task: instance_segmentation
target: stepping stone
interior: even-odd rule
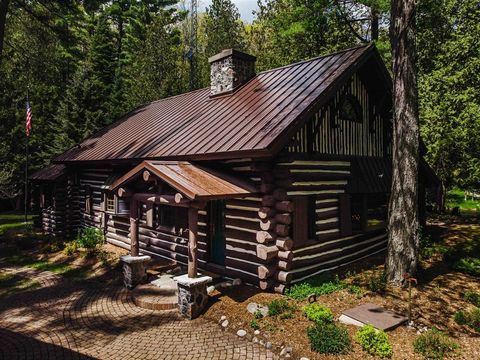
[[[383,308],[375,304],[367,303],[368,304],[363,304],[351,309],[344,311],[340,317],[339,321],[346,324],[358,326],[362,326],[366,324],[372,324],[375,328],[387,331],[393,329],[407,321],[407,317],[389,310]]]

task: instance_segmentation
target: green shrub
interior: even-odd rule
[[[453,268],[461,272],[465,273],[478,277],[480,277],[480,258],[466,257],[459,259],[453,266]]]
[[[316,324],[308,328],[307,332],[310,342],[312,351],[325,354],[344,354],[351,350],[351,341],[347,330],[343,327],[339,327],[332,323],[314,323]]]
[[[294,299],[298,300],[302,300],[306,299],[309,295],[314,294],[318,296],[325,295],[344,289],[348,286],[345,282],[340,280],[338,276],[333,277],[328,274],[326,275],[318,276],[306,281],[299,284],[296,284],[286,291],[286,295]]]
[[[464,294],[464,299],[477,307],[480,307],[480,292],[468,291]]]
[[[275,299],[271,301],[268,305],[268,315],[272,316],[279,315],[288,311],[292,311],[295,310],[295,306],[290,305],[286,299],[280,298],[282,299]]]
[[[96,249],[98,245],[104,244],[104,237],[103,232],[99,229],[92,227],[88,227],[78,232],[76,241],[78,246],[86,249],[92,251]]]
[[[308,319],[313,321],[320,322],[328,323],[333,322],[333,314],[331,310],[327,307],[321,304],[314,303],[306,305],[303,309],[303,310]]]
[[[463,311],[457,311],[454,316],[454,320],[457,324],[462,325],[466,325],[468,322],[468,315]]]
[[[458,348],[458,344],[457,344],[440,331],[436,329],[432,329],[418,336],[415,340],[413,344],[415,352],[419,353],[428,359],[440,360],[443,359],[445,355],[453,351]]]
[[[371,325],[365,325],[356,333],[356,340],[362,347],[366,351],[371,355],[375,355],[381,357],[390,357],[393,355],[393,351],[392,346],[390,342],[386,333],[382,330],[378,330]]]
[[[76,241],[72,241],[68,243],[65,246],[63,251],[65,255],[70,256],[74,254],[78,249],[78,245]]]
[[[250,323],[251,328],[255,330],[259,330],[260,328],[260,327],[256,319],[252,319]]]
[[[385,291],[387,287],[387,280],[386,273],[384,272],[376,272],[372,274],[371,275],[368,280],[367,287],[370,291],[378,293],[381,293]]]
[[[454,319],[457,324],[462,325],[466,325],[473,329],[474,331],[479,332],[480,332],[480,308],[475,308],[474,310],[470,311],[459,311],[454,315]]]

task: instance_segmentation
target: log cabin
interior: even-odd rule
[[[255,72],[255,57],[232,49],[225,50],[209,59],[211,67],[211,87],[163,99],[141,106],[54,159],[49,167],[34,174],[30,179],[38,184],[43,230],[54,235],[73,236],[82,227],[97,227],[103,231],[107,242],[131,251],[132,255],[144,254],[187,264],[194,277],[198,268],[279,292],[292,284],[385,251],[387,244],[386,220],[391,181],[392,80],[375,46],[370,44],[259,73]],[[422,158],[420,180],[422,203],[425,189],[437,185],[434,174]]]

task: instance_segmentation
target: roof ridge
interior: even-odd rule
[[[357,50],[361,48],[365,48],[372,47],[374,43],[370,43],[368,44],[360,45],[353,47],[348,48],[331,53],[303,60],[290,64],[271,69],[265,70],[257,74],[256,75],[256,76],[262,74],[274,71],[283,69],[294,66],[300,65],[309,62],[329,57],[338,55],[347,52]]]

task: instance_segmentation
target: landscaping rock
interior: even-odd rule
[[[272,343],[270,342],[266,342],[265,347],[267,349],[271,349],[272,347]]]
[[[245,330],[241,329],[237,331],[237,335],[240,337],[244,337],[247,333]]]
[[[211,285],[212,286],[208,286],[207,289],[207,293],[210,294],[215,290],[215,286]]]
[[[249,313],[254,314],[259,310],[263,317],[266,317],[268,314],[268,307],[266,306],[260,305],[256,303],[252,302],[247,305],[247,310]]]
[[[311,360],[309,358],[305,357],[301,357],[300,360]]]
[[[317,301],[317,297],[316,294],[310,294],[308,297],[308,301],[309,303],[313,303]]]
[[[228,318],[224,315],[222,317],[221,315],[220,322],[222,322]]]
[[[292,350],[292,348],[290,347],[286,347],[282,349],[280,353],[280,356],[289,357],[290,357]]]
[[[224,328],[228,327],[229,323],[229,322],[228,320],[224,320],[223,322],[222,320],[221,326]]]
[[[253,344],[254,343],[258,343],[258,341],[259,341],[257,337],[254,336],[252,339]]]
[[[258,335],[256,336],[260,335],[260,331],[259,330],[255,330],[254,333],[254,335]]]

